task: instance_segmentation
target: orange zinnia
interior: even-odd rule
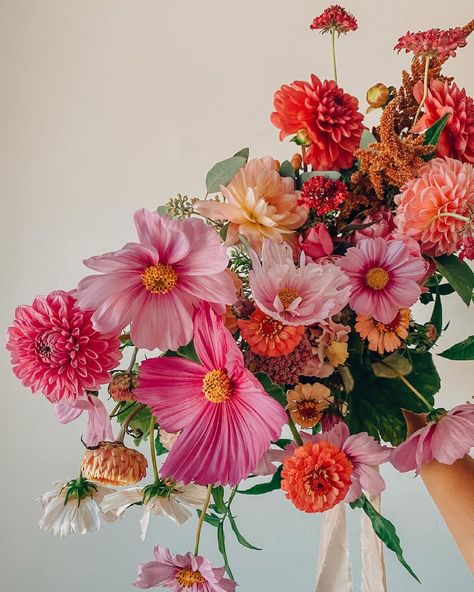
[[[283,462],[282,479],[281,488],[286,492],[286,497],[292,501],[296,508],[309,513],[323,512],[331,508],[344,499],[351,484],[352,467],[346,456],[340,449],[326,441],[315,443],[309,442],[295,449],[292,457],[287,457]]]
[[[298,384],[286,394],[288,403],[287,409],[291,416],[294,422],[304,428],[309,428],[318,424],[321,419],[323,411],[327,408],[332,401],[331,391],[327,387],[320,383],[312,384]]]
[[[402,308],[391,322],[387,324],[382,323],[374,319],[370,316],[358,315],[356,321],[355,328],[362,338],[368,340],[368,348],[372,351],[377,351],[381,355],[386,352],[392,352],[399,348],[402,340],[406,339],[408,335],[408,330],[410,318],[410,309],[406,308]]]
[[[267,315],[257,308],[252,314],[248,320],[238,320],[238,324],[243,338],[249,345],[251,350],[256,354],[269,357],[275,357],[290,354],[300,342],[305,330],[305,326],[287,326]]]

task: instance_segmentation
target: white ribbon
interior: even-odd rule
[[[383,546],[382,542],[377,536],[374,531],[370,520],[366,514],[362,511],[361,522],[361,544],[362,566],[362,592],[387,592],[386,576],[383,553]],[[368,497],[376,511],[380,513],[381,500],[381,496]]]

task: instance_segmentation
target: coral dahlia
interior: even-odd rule
[[[358,112],[358,100],[346,93],[333,81],[322,81],[313,74],[310,81],[296,81],[288,85],[284,85],[274,94],[274,111],[271,115],[271,121],[280,131],[280,140],[291,134],[296,134],[302,130],[307,134],[309,146],[306,151],[305,162],[317,170],[333,170],[350,168],[354,160],[353,152],[359,147],[364,127],[362,123],[363,115]]]
[[[437,256],[454,253],[458,248],[463,232],[468,230],[474,207],[474,169],[472,165],[449,158],[437,158],[430,161],[419,170],[418,177],[409,181],[401,189],[401,193],[395,197],[395,202],[398,206],[396,214],[396,221],[399,232],[420,242],[422,253]]]
[[[310,26],[311,30],[319,30],[323,33],[333,30],[339,34],[357,30],[357,20],[353,15],[341,6],[336,4],[337,5],[332,5],[325,9],[322,14],[315,18]]]
[[[81,310],[73,296],[65,291],[55,291],[45,297],[37,296],[31,306],[23,305],[16,308],[14,322],[7,330],[7,342],[6,347],[11,353],[11,361],[15,376],[34,393],[42,391],[50,402],[74,402],[84,395],[85,391],[95,391],[110,380],[110,370],[117,366],[121,357],[118,335],[100,333],[94,329],[91,318],[92,312]]]
[[[407,339],[410,319],[410,310],[406,308],[402,308],[395,316],[391,322],[387,324],[382,323],[376,320],[371,316],[357,315],[355,327],[362,339],[368,339],[368,348],[373,351],[377,351],[381,355],[387,352],[392,352],[400,347],[402,340]]]

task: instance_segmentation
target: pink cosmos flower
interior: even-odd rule
[[[79,284],[77,298],[81,307],[93,310],[93,321],[98,330],[106,332],[119,331],[131,323],[131,336],[135,346],[148,349],[175,350],[191,341],[193,328],[192,317],[194,307],[201,301],[207,301],[219,312],[224,312],[225,304],[232,304],[236,299],[235,290],[231,279],[225,271],[228,261],[225,249],[216,233],[199,220],[195,219],[180,221],[161,216],[157,213],[141,209],[136,212],[134,217],[140,243],[127,243],[121,250],[93,257],[85,261],[85,265],[102,273],[84,278]]]
[[[408,439],[393,451],[390,461],[398,471],[403,472],[415,470],[419,472],[422,466],[434,460],[450,465],[467,454],[474,445],[474,405],[469,403],[457,406],[443,415],[436,421],[430,421],[427,425],[413,433]]]
[[[350,306],[357,314],[370,315],[383,323],[390,323],[397,314],[400,308],[408,308],[415,303],[421,293],[419,282],[426,270],[423,258],[410,255],[408,247],[403,241],[377,238],[360,240],[356,246],[348,249],[345,256],[338,260],[338,264],[349,277],[352,284],[352,291],[350,299]]]
[[[394,48],[399,52],[404,49],[406,53],[411,51],[417,56],[433,57],[444,60],[450,57],[455,57],[457,49],[467,45],[466,35],[461,27],[456,27],[445,30],[437,29],[430,29],[426,31],[414,33],[408,32],[400,38]]]
[[[163,587],[173,592],[234,592],[236,588],[236,582],[224,577],[225,568],[214,568],[208,560],[201,556],[195,556],[190,552],[185,555],[173,555],[168,549],[158,544],[154,549],[155,561],[148,562],[139,566],[137,581],[133,584],[136,588],[145,589],[156,587]]]
[[[97,446],[100,441],[113,441],[114,437],[111,423],[108,412],[101,400],[96,396],[84,396],[77,399],[73,404],[59,403],[55,404],[57,418],[60,423],[66,424],[71,422],[78,418],[84,411],[88,411],[88,416],[87,433],[83,441],[87,447]]]
[[[332,254],[334,247],[332,239],[324,224],[319,222],[316,226],[307,230],[304,236],[299,236],[299,245],[301,249],[305,254],[316,262],[319,259],[330,256]]]
[[[348,301],[350,290],[347,279],[338,267],[331,263],[324,264],[306,263],[304,251],[301,255],[299,268],[294,264],[291,248],[284,244],[279,245],[265,239],[262,250],[262,263],[255,253],[251,254],[253,268],[249,275],[251,289],[257,306],[267,314],[287,325],[309,325],[323,321],[341,311]]]
[[[94,330],[91,319],[92,312],[81,310],[73,296],[65,291],[54,291],[45,297],[39,296],[35,298],[31,306],[22,305],[16,309],[13,323],[7,330],[7,342],[6,347],[11,353],[11,361],[15,376],[34,393],[42,391],[50,402],[74,402],[88,390],[93,391],[99,389],[101,385],[110,381],[110,370],[116,367],[121,357],[118,335],[102,334]]]
[[[269,447],[271,441],[278,439],[283,425],[286,421],[286,415],[282,407],[267,394],[254,376],[245,368],[242,353],[216,313],[208,305],[201,305],[194,316],[194,345],[201,364],[179,357],[164,357],[146,360],[140,366],[140,387],[134,391],[139,401],[150,406],[160,426],[171,433],[183,430],[170,452],[161,470],[162,475],[185,483],[235,485],[249,474]]]

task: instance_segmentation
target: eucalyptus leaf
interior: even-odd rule
[[[313,171],[309,172],[305,172],[301,174],[299,178],[302,185],[309,179],[316,176],[321,176],[333,180],[337,180],[341,178],[341,173],[337,171]]]
[[[439,354],[442,357],[452,360],[474,360],[474,335],[472,335],[467,338],[461,342],[449,348],[443,352]]]
[[[292,179],[296,179],[296,174],[294,169],[290,162],[286,159],[281,165],[279,171],[280,176],[283,177],[291,177]]]
[[[246,161],[248,161],[249,155],[249,148],[247,147],[240,150],[236,153],[235,152],[234,157],[240,157],[238,156],[245,158]]]
[[[470,304],[474,287],[474,274],[467,264],[454,255],[444,255],[434,259],[438,270],[446,279],[466,304],[468,307]]]
[[[239,543],[243,546],[249,549],[254,550],[260,551],[261,549],[256,547],[247,541],[240,532],[238,528],[234,517],[230,514],[229,515],[229,521],[232,529]]]
[[[246,162],[246,158],[243,156],[234,156],[219,162],[211,168],[206,177],[206,185],[208,193],[214,193],[220,191],[220,186],[226,186],[240,169]]]
[[[362,133],[360,144],[360,148],[365,150],[366,149],[367,149],[370,144],[378,142],[377,141],[375,137],[372,133],[365,129]]]
[[[164,216],[169,217],[170,215],[168,209],[166,205],[160,205],[157,209],[157,211],[160,216]]]

